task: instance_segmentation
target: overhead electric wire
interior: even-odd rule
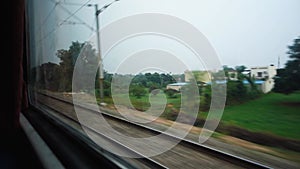
[[[66,12],[70,14],[70,16],[75,18],[77,20],[83,23],[85,26],[94,31],[94,28],[85,22],[77,16],[75,15],[78,11],[77,12],[76,10],[74,15],[73,13],[66,8],[61,4],[59,2],[60,7]],[[87,1],[84,5],[81,6],[79,10],[83,7],[87,5],[86,4],[91,0]]]
[[[96,22],[95,18],[97,17],[94,17],[93,21],[92,26],[96,26]],[[91,32],[89,36],[89,37],[96,31],[91,30]]]
[[[77,6],[81,6],[83,4],[79,3],[65,2],[60,2],[60,4],[65,5]]]
[[[54,5],[45,18],[40,25],[37,31],[38,32],[40,32],[42,28],[46,23],[50,17],[51,15],[54,11],[58,4],[58,2],[54,2],[55,4]],[[52,0],[51,2],[53,2]]]
[[[56,31],[56,29],[61,25],[58,25],[58,26],[54,28],[43,37],[40,39],[38,44],[44,40],[49,36],[55,31]]]
[[[73,13],[68,17],[65,19],[63,20],[65,21],[61,21],[63,22],[59,24],[61,25],[65,22],[72,17],[85,6],[92,0],[89,0],[85,3],[81,5],[83,6],[80,7]],[[83,23],[84,23],[84,22],[83,21]]]
[[[49,13],[45,18],[41,25],[41,27],[44,25],[54,11],[56,7],[58,4],[59,3],[55,3],[55,4],[52,9],[51,9]]]
[[[60,2],[56,2],[53,0],[48,0],[51,2],[55,4],[55,6],[59,5],[65,12],[69,14],[69,16],[63,20],[63,21],[50,31],[44,36],[39,40],[39,43],[46,39],[48,37],[59,28],[62,24],[66,22],[72,17],[73,17],[77,20],[82,24],[89,28],[90,29],[92,30],[90,31],[95,31],[95,29],[91,26],[85,22],[77,16],[76,17],[76,13],[89,3],[92,0],[89,0],[83,4],[82,3],[80,8],[79,8],[74,12],[73,13],[63,6]],[[51,11],[53,12],[55,8]],[[77,24],[74,22],[73,22],[73,23]]]

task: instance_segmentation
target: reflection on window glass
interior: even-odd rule
[[[220,2],[210,1],[192,1],[188,3],[168,0],[163,2],[154,1],[124,0],[117,1],[77,0],[31,0],[27,4],[30,62],[30,80],[29,84],[31,104],[42,109],[87,136],[100,146],[122,157],[139,168],[151,168],[155,165],[173,168],[223,167],[232,168],[241,167],[240,162],[233,162],[233,155],[257,164],[277,168],[298,168],[300,164],[300,84],[300,39],[299,35],[300,25],[298,21],[300,2],[291,0],[276,2],[270,0],[262,2],[242,1],[237,0]],[[232,155],[227,161],[202,147],[202,144],[222,152],[223,156]],[[198,142],[204,132],[211,133],[205,142]],[[186,140],[196,143],[190,145]],[[142,157],[145,161],[135,157]]]

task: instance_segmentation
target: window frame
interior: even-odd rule
[[[31,101],[33,100],[32,96],[33,92],[30,88],[30,53],[30,43],[29,36],[30,38],[29,21],[30,23],[28,7],[30,0],[25,0],[24,35],[24,45],[23,74],[26,87],[28,108],[24,111],[22,113],[26,119],[38,134],[52,151],[62,164],[67,168],[77,169],[88,168],[97,168],[101,167],[106,168],[137,168],[131,164],[124,159],[99,146],[86,136],[56,117],[52,115],[44,109],[36,105]]]

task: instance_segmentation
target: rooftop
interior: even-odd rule
[[[185,82],[179,82],[177,83],[168,84],[168,85],[173,86],[183,86],[189,84]]]

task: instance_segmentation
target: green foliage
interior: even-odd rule
[[[228,81],[227,86],[227,94],[226,105],[241,103],[246,100],[247,92],[247,90],[242,81]]]
[[[104,88],[103,91],[104,96],[107,97],[111,97],[111,88]]]
[[[230,67],[229,67],[226,65],[223,66],[223,72],[224,70],[225,77],[229,78],[229,73],[227,72],[232,71],[234,70],[234,69]]]
[[[130,85],[129,90],[130,95],[135,96],[137,98],[141,98],[141,97],[146,95],[147,92],[143,86],[139,85]]]
[[[176,82],[172,76],[171,75],[162,73],[163,74],[159,74],[156,72],[154,73],[139,74],[135,76],[134,77],[131,83],[136,85],[140,85],[145,87],[146,88],[152,88],[151,92],[154,89],[159,89],[164,88],[169,84],[174,83]]]
[[[109,97],[111,97],[111,86],[112,76],[114,75],[107,73],[105,70],[104,75],[103,88],[103,92],[104,96]],[[98,86],[97,83],[95,88],[99,89],[99,84]]]
[[[269,132],[281,136],[293,138],[300,139],[300,135],[299,131],[300,125],[300,116],[299,112],[300,106],[300,93],[298,92],[288,95],[286,95],[275,93],[266,94],[259,98],[239,105],[229,106],[226,107],[223,114],[222,121],[227,124],[231,124],[243,127],[252,131],[256,131]]]
[[[238,73],[242,73],[244,70],[245,72],[246,66],[242,65],[240,66],[236,66],[235,69]]]
[[[60,78],[61,78],[59,71],[59,65],[58,65],[54,63],[48,62],[49,63],[45,63],[38,67],[33,69],[31,72],[31,77],[32,77],[36,78],[31,82],[37,82],[37,87],[40,89],[44,89],[52,91],[57,91],[59,87]]]
[[[75,53],[79,52],[78,55],[80,52],[80,58],[76,58],[81,62],[76,63],[80,66],[81,66],[84,71],[76,72],[78,76],[82,82],[88,81],[91,76],[96,72],[93,71],[97,70],[98,59],[94,49],[93,49],[91,44],[87,43],[83,45],[85,46],[79,45],[73,50],[77,51]],[[94,88],[95,87],[88,88],[88,87],[86,83],[82,83],[78,84],[77,83],[73,85],[73,91],[78,91],[83,89],[86,90],[93,90]],[[99,78],[98,70],[97,73],[97,74],[95,77],[95,82],[98,87],[99,81],[98,76]],[[81,50],[79,50],[79,47],[81,47]],[[74,68],[75,64],[73,67],[73,72],[74,70]]]
[[[294,44],[290,46],[288,46],[289,51],[287,52],[289,55],[290,59],[286,64],[284,69],[279,71],[278,72],[277,76],[275,78],[275,82],[274,91],[280,93],[289,94],[300,89],[300,41],[300,37],[299,37],[294,40]]]
[[[211,99],[211,86],[209,85],[207,86],[206,86],[203,88],[201,93],[202,93],[200,97],[200,105],[199,110],[202,111],[208,111],[210,109]]]
[[[179,92],[173,89],[167,89],[164,91],[165,93],[168,97],[169,98],[176,98],[179,96],[177,95]]]
[[[261,91],[257,89],[257,87],[251,79],[251,83],[253,84],[248,87],[247,88],[241,80],[234,81],[230,81],[230,79],[227,83],[226,96],[226,105],[234,105],[243,103],[259,97],[263,95]],[[200,111],[208,111],[210,107],[212,95],[211,94],[211,85],[209,85],[205,86],[199,87],[200,99]],[[217,92],[219,91],[215,91],[213,92]]]
[[[136,85],[145,86],[143,87],[148,87],[147,82],[148,82],[146,77],[144,76],[146,75],[140,74],[137,75],[133,78],[131,83]]]
[[[155,84],[152,84],[149,88],[149,93],[153,93],[151,94],[156,95],[158,94],[160,90],[156,90],[160,88],[159,87],[158,85],[154,83]]]
[[[61,49],[57,51],[56,55],[60,60],[59,65],[52,63],[44,63],[31,71],[36,73],[30,73],[35,79],[34,83],[37,82],[37,87],[41,89],[45,89],[55,91],[68,92],[72,91],[72,82],[74,67],[77,60],[80,59],[81,62],[77,62],[86,71],[79,72],[75,72],[79,75],[79,77],[83,82],[87,80],[94,72],[92,71],[96,70],[98,59],[93,48],[91,44],[87,43],[81,43],[77,41],[76,42],[72,42],[71,46],[67,49]],[[73,90],[78,91],[83,91],[94,90],[87,88],[86,83],[82,83],[78,84],[74,84]],[[96,86],[99,86],[99,82],[96,78]]]
[[[175,83],[177,81],[169,74],[160,74],[160,76],[162,81],[161,85],[162,83],[162,87],[164,87],[164,88],[169,84]]]
[[[74,68],[76,61],[77,60],[79,56],[80,52],[82,52],[81,56],[83,57],[78,59],[83,59],[85,64],[83,65],[86,71],[82,72],[78,72],[80,73],[80,78],[82,78],[82,81],[85,81],[85,78],[88,78],[90,73],[92,73],[93,67],[91,66],[96,65],[95,63],[97,59],[95,55],[95,53],[90,44],[85,45],[84,43],[79,43],[77,40],[76,42],[72,42],[72,45],[70,46],[68,50],[62,49],[58,50],[56,54],[57,56],[60,60],[59,67],[60,71],[59,72],[61,76],[60,81],[59,91],[63,91],[68,92],[72,91],[72,81]],[[80,89],[84,88],[84,86],[76,86],[76,88]]]

